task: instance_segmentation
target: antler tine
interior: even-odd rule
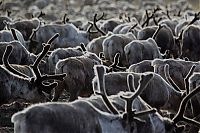
[[[41,81],[52,80],[57,80],[61,81],[65,79],[63,78],[67,75],[65,73],[63,74],[49,75],[44,75],[41,77]]]
[[[126,69],[127,68],[118,66],[120,57],[120,53],[119,52],[115,54],[113,63],[109,66],[109,68],[113,68],[114,70],[114,68],[120,70],[125,71]]]
[[[103,60],[105,59],[104,53],[102,52],[99,53],[99,58]]]
[[[128,31],[130,31],[134,29],[134,28],[138,26],[138,23],[137,23],[131,27]]]
[[[59,35],[57,32],[55,35],[48,40],[47,44],[43,46],[43,50],[42,51],[36,59],[34,63],[33,62],[33,66],[32,64],[31,67],[33,70],[33,72],[37,79],[38,77],[40,79],[42,77],[40,72],[38,68],[38,66],[42,60],[47,54],[50,49],[50,43],[52,43],[54,39],[55,40]]]
[[[83,52],[84,52],[88,51],[86,49],[86,47],[84,43],[81,43],[81,48]]]
[[[91,34],[95,34],[99,32],[97,31],[91,31],[92,27],[93,27],[93,23],[91,22],[87,22],[91,25],[87,28],[87,32]]]
[[[99,92],[95,92],[95,94],[100,95],[102,98],[106,106],[113,114],[117,114],[118,116],[119,112],[118,111],[110,101],[107,96],[105,88],[105,78],[104,73],[105,75],[105,70],[104,66],[100,65],[96,65],[98,66],[94,66],[94,69],[96,74],[98,78],[98,80],[97,80]]]
[[[156,113],[157,111],[157,109],[155,108],[153,108],[148,110],[137,112],[135,112],[134,116],[137,117],[148,114],[152,113]]]
[[[166,14],[169,20],[172,20],[170,16],[169,11],[170,10],[166,9]]]
[[[55,35],[50,38],[47,42],[47,44],[52,44],[53,41],[58,37],[59,37],[59,35],[61,34],[57,33]]]
[[[151,16],[149,16],[148,11],[147,9],[146,12],[146,20],[143,22],[142,27],[144,27],[146,23],[146,26],[148,26],[150,18],[151,19],[152,19],[157,11],[161,9],[158,7],[156,8],[152,11]]]
[[[38,68],[38,66],[43,58],[45,57],[48,52],[50,48],[50,45],[48,44],[44,46],[42,51],[36,59],[34,63],[32,63],[34,64],[30,66],[33,70],[33,72],[37,79],[40,78],[41,78],[41,74]]]
[[[134,78],[133,74],[128,74],[127,79],[128,90],[129,92],[136,91],[134,83]]]
[[[181,40],[182,38],[182,37],[184,30],[181,30],[181,31],[178,37],[177,36],[177,40]]]
[[[18,40],[18,38],[16,34],[16,32],[14,28],[11,28],[11,31],[12,35],[15,40]]]
[[[154,39],[154,41],[159,32],[164,26],[162,25],[158,25],[158,27],[152,37]]]
[[[178,86],[177,84],[176,86],[176,84],[172,79],[169,72],[169,64],[166,64],[164,67],[164,71],[165,77],[168,83],[170,83],[174,89],[180,92],[181,92],[181,90]]]
[[[149,17],[148,10],[145,10],[146,15],[146,19],[141,26],[144,27],[146,25],[144,24],[148,25],[149,24],[145,24],[148,23]]]
[[[193,19],[187,26],[191,25],[196,21],[200,19],[200,12],[196,13],[195,14],[195,15]]]
[[[135,92],[131,97],[128,97],[122,96],[123,99],[129,99],[133,101],[137,96],[139,96],[149,83],[154,76],[153,74],[149,74],[147,75],[143,75],[140,77],[139,84],[136,91]]]
[[[194,70],[196,67],[196,65],[192,65],[192,66],[189,71],[185,78],[184,77],[184,82],[186,93],[187,94],[189,94],[189,90],[190,92],[189,87],[189,79],[192,74],[193,74]]]
[[[42,11],[40,11],[40,14],[36,17],[39,18],[45,16],[45,13]]]
[[[103,19],[104,15],[104,11],[101,16],[97,19],[96,17],[97,22],[98,21],[102,19]],[[97,18],[97,13],[96,16]]]
[[[39,29],[41,24],[39,23],[38,27],[36,29],[32,29],[32,32],[30,36],[29,35],[29,40],[33,41],[33,38],[36,33]]]
[[[126,101],[126,111],[128,122],[131,122],[132,121],[134,116],[135,116],[135,111],[132,111],[132,103],[136,97],[138,97],[143,91],[149,83],[153,77],[155,75],[151,74],[147,74],[149,75],[143,75],[140,77],[139,84],[137,88],[137,89],[133,95],[129,97],[125,96],[124,97],[123,95],[119,97]]]
[[[15,69],[10,65],[8,60],[13,49],[13,46],[9,45],[6,47],[4,54],[3,53],[3,57],[2,60],[3,64],[7,70],[17,75],[21,76],[25,78],[30,78],[28,76],[20,72]]]
[[[155,16],[153,16],[153,20],[155,25],[158,26],[158,23]]]
[[[63,24],[67,24],[65,23],[69,21],[69,18],[68,18],[66,13],[65,13],[62,20]]]
[[[111,67],[114,67],[118,65],[119,64],[120,54],[119,52],[115,54],[113,63],[109,66]]]
[[[172,120],[173,120],[174,124],[174,125],[180,121],[184,121],[190,124],[194,125],[198,127],[200,127],[200,122],[198,122],[192,119],[185,117],[184,114],[186,107],[188,101],[195,95],[200,92],[200,85],[197,87],[190,93],[186,96],[185,96],[181,102],[180,107],[179,105],[179,110],[178,112]]]
[[[103,15],[98,19],[97,18],[97,14],[94,15],[93,24],[94,26],[97,30],[98,31],[104,36],[107,34],[99,28],[96,23],[97,22],[104,17],[102,17]]]

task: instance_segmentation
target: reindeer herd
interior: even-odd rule
[[[70,20],[65,14],[62,21],[58,20],[45,21],[43,18],[46,14],[41,11],[39,15],[32,15],[32,18],[15,20],[10,16],[10,12],[5,16],[0,16],[0,57],[3,57],[0,61],[0,106],[12,103],[17,101],[30,103],[30,106],[12,115],[11,121],[14,125],[14,132],[17,133],[186,133],[200,133],[200,62],[200,12],[193,11],[188,4],[187,0],[180,0],[167,6],[162,5],[162,0],[157,0],[156,2],[148,1],[144,1],[139,4],[140,9],[135,10],[135,5],[127,6],[127,10],[133,14],[120,13],[118,16],[108,17],[110,15],[105,13],[94,13],[91,19],[93,21],[81,22],[78,20]],[[91,6],[100,5],[99,9],[106,9],[106,4],[111,4],[109,0],[101,1],[97,0],[85,1],[85,6]],[[8,8],[9,4],[1,2],[1,10]],[[34,3],[42,9],[43,4],[49,0]],[[68,98],[61,102],[60,99],[64,95],[68,95]],[[89,9],[82,7],[80,11],[87,12]],[[115,1],[122,5],[125,4],[123,2]],[[113,11],[112,6],[109,9]]]

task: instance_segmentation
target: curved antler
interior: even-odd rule
[[[42,82],[48,80],[63,80],[63,78],[67,75],[65,74],[48,75],[41,75],[41,73],[38,67],[43,58],[46,56],[50,48],[50,44],[60,35],[57,33],[55,35],[48,40],[47,44],[43,45],[43,49],[42,51],[37,58],[31,67],[32,69],[33,75],[35,75],[35,78],[32,79],[32,82],[38,86],[41,87],[42,91],[51,89],[57,86],[57,83],[56,82],[46,85]],[[45,91],[48,92],[50,91]]]
[[[55,39],[59,37],[59,35],[61,34],[57,33],[51,37],[47,42],[47,44],[52,44],[52,43]]]
[[[120,53],[116,53],[114,57],[114,59],[113,63],[108,67],[112,69],[117,69],[123,71],[127,70],[126,69],[126,67],[122,67],[118,66],[120,57]]]
[[[133,95],[129,97],[125,96],[121,96],[119,97],[126,101],[126,108],[125,110],[127,117],[128,122],[131,123],[133,120],[135,116],[135,111],[136,113],[135,109],[133,112],[132,108],[132,104],[135,98],[139,96],[147,86],[153,77],[155,75],[151,74],[147,74],[149,75],[143,75],[140,77],[139,84],[136,91],[135,91]],[[146,110],[144,114],[144,112],[142,113],[138,113],[137,116],[146,114],[146,113],[155,112],[151,110],[147,110],[147,112]]]
[[[41,21],[36,29],[32,29],[32,32],[30,36],[29,35],[29,40],[34,41],[36,40],[33,40],[34,35],[36,35],[36,33],[39,29],[41,24]]]
[[[119,112],[118,111],[110,101],[107,96],[105,88],[105,78],[104,73],[105,75],[105,69],[103,65],[96,65],[95,67],[94,65],[94,70],[98,78],[98,80],[97,80],[99,92],[95,92],[95,94],[100,95],[102,98],[106,106],[113,114],[117,114],[118,116]]]
[[[164,71],[165,77],[168,83],[170,83],[174,89],[180,92],[181,92],[181,90],[178,86],[177,84],[176,86],[176,84],[172,79],[169,72],[169,64],[166,64],[164,67]]]
[[[191,22],[186,26],[192,25],[195,21],[196,21],[200,19],[200,12],[196,13],[195,14],[195,15]]]
[[[17,38],[16,32],[14,28],[11,28],[11,32],[14,39],[18,41],[18,36]]]
[[[200,92],[200,85],[197,87],[190,93],[186,96],[185,96],[181,102],[180,107],[179,105],[179,110],[178,112],[172,120],[173,120],[175,126],[179,121],[184,121],[190,124],[194,125],[198,127],[200,127],[200,122],[198,122],[194,120],[184,116],[184,114],[186,107],[188,101],[195,95]]]
[[[186,94],[189,94],[189,79],[190,77],[193,73],[196,67],[196,65],[192,65],[192,66],[189,71],[185,78],[184,77],[184,82],[185,86]]]
[[[101,17],[97,19],[97,14],[94,15],[93,24],[94,26],[97,30],[98,31],[104,36],[107,34],[99,28],[96,23],[101,19],[103,18],[104,14],[104,12]]]
[[[88,22],[89,26],[87,29],[87,32],[90,34],[95,34],[99,32],[97,31],[91,31],[92,27],[93,27],[93,23],[92,22]]]
[[[157,11],[161,9],[158,7],[156,8],[155,8],[151,14],[151,16],[149,16],[148,10],[144,11],[146,12],[146,19],[141,26],[144,27],[146,23],[146,26],[148,26],[150,19],[152,19]]]
[[[4,54],[3,55],[2,61],[4,66],[8,71],[13,73],[14,74],[21,76],[25,78],[30,78],[28,76],[18,71],[10,65],[9,61],[8,60],[13,49],[13,46],[9,45],[8,45],[5,50]]]
[[[128,74],[127,79],[128,90],[129,92],[136,91],[134,84],[134,78],[133,74]]]
[[[138,23],[137,23],[131,27],[128,31],[130,31],[137,27],[138,25]]]
[[[152,39],[153,37],[154,41],[159,32],[164,26],[162,25],[158,25],[158,27],[154,34],[153,33]]]
[[[86,49],[86,47],[84,43],[81,43],[81,48],[83,52],[84,52],[88,51]]]

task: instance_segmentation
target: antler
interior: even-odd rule
[[[13,49],[13,46],[9,45],[6,47],[4,54],[3,53],[3,57],[2,60],[3,64],[7,70],[13,73],[14,74],[21,76],[25,78],[30,78],[28,76],[20,72],[15,69],[10,65],[8,60]]]
[[[126,111],[125,115],[127,115],[127,119],[130,124],[133,120],[135,116],[135,112],[137,111],[133,110],[132,109],[132,103],[136,97],[138,97],[143,91],[149,83],[153,77],[155,75],[151,74],[147,74],[149,75],[143,75],[140,77],[139,84],[136,91],[135,91],[133,95],[129,97],[125,96],[121,96],[119,97],[126,101],[126,106],[125,113]],[[142,115],[150,112],[154,112],[156,111],[149,110],[147,112],[146,110],[144,114],[144,112],[140,114],[141,113],[137,113],[137,116],[139,116],[139,114]],[[129,86],[131,86],[130,84]]]
[[[185,78],[184,77],[184,82],[185,86],[186,94],[189,94],[189,79],[192,74],[193,74],[194,70],[196,67],[196,65],[192,65],[192,66],[189,71]]]
[[[144,27],[146,23],[146,26],[148,26],[150,19],[152,19],[157,11],[161,9],[158,7],[154,9],[151,15],[152,16],[149,16],[148,11],[147,9],[146,12],[146,19],[141,26]]]
[[[118,70],[125,71],[126,69],[127,68],[118,66],[120,57],[120,53],[116,53],[114,57],[114,59],[113,63],[108,67],[112,69],[111,70],[117,69]]]
[[[130,31],[137,27],[138,25],[138,23],[137,23],[131,27],[128,31]]]
[[[193,91],[183,98],[183,99],[179,107],[179,111],[178,112],[172,120],[173,120],[175,126],[179,121],[184,121],[190,124],[194,125],[198,127],[200,127],[200,122],[198,122],[194,120],[184,116],[184,114],[186,107],[188,101],[195,95],[200,92],[200,85],[193,90]]]
[[[47,44],[52,44],[53,41],[58,37],[59,37],[59,33],[56,33],[55,35],[50,38],[47,42]]]
[[[94,70],[98,78],[98,80],[97,80],[99,92],[94,91],[96,92],[95,93],[96,95],[100,95],[102,98],[107,108],[114,114],[118,115],[119,113],[118,111],[110,101],[107,97],[106,91],[105,88],[105,78],[104,73],[105,75],[105,70],[104,66],[100,65],[96,65],[98,66],[94,66]]]
[[[84,52],[88,51],[86,49],[86,47],[84,43],[81,43],[81,48],[83,52]]]
[[[176,84],[172,79],[169,72],[169,64],[166,64],[164,67],[164,72],[167,82],[171,84],[174,89],[180,92],[181,92],[181,90],[178,86],[177,84],[176,86]]]
[[[11,31],[12,35],[15,40],[18,40],[18,38],[16,34],[16,32],[14,28],[11,28]]]
[[[134,78],[133,74],[128,74],[127,79],[128,90],[129,92],[136,91],[134,84]]]
[[[35,77],[32,81],[39,86],[41,86],[43,88],[47,88],[48,85],[48,89],[49,88],[53,88],[52,87],[56,86],[57,83],[56,82],[52,83],[51,83],[47,85],[43,84],[43,81],[48,80],[63,80],[63,78],[67,75],[65,74],[48,75],[41,75],[41,73],[38,67],[38,66],[43,58],[45,57],[48,52],[50,48],[50,43],[51,43],[60,35],[57,33],[52,37],[51,37],[47,44],[43,45],[43,49],[42,51],[37,58],[31,67],[34,75],[35,75]]]
[[[164,26],[162,25],[158,25],[158,27],[154,34],[153,33],[152,39],[153,37],[154,41],[159,32]]]
[[[33,40],[33,38],[36,33],[39,29],[41,24],[39,23],[38,27],[35,29],[33,29],[31,35],[29,36],[29,40],[34,41],[36,40]]]
[[[92,22],[88,22],[89,26],[87,29],[87,32],[91,34],[95,34],[99,32],[97,31],[91,31],[92,27],[93,27],[93,23]]]
[[[187,26],[191,25],[196,21],[200,19],[200,12],[196,13],[195,14],[195,15],[193,19]]]
[[[50,80],[63,80],[63,79],[66,75],[66,74],[48,75],[41,75],[40,71],[38,67],[38,66],[43,58],[45,57],[48,52],[48,51],[50,48],[50,44],[45,44],[47,45],[42,45],[44,46],[42,51],[35,61],[33,65],[29,67],[33,68],[32,69],[32,72],[34,76],[35,77],[31,79],[31,83],[32,83],[38,87],[41,92],[43,91],[49,93],[51,89],[56,87],[57,86],[57,82],[49,83],[45,83],[44,85],[43,81]],[[3,64],[7,70],[17,75],[21,76],[30,80],[30,77],[26,76],[28,75],[23,74],[15,69],[9,64],[8,59],[12,51],[13,47],[9,45],[6,48],[5,52],[3,56]],[[60,34],[55,34],[48,42],[48,43],[52,43],[59,35]]]
[[[97,31],[98,31],[104,36],[107,34],[99,28],[96,23],[97,22],[103,18],[104,14],[104,12],[101,17],[97,19],[97,14],[94,15],[93,24]]]
[[[40,11],[40,14],[36,17],[39,18],[45,16],[45,13],[42,11]]]
[[[62,23],[65,24],[69,21],[69,18],[68,18],[66,13],[65,13],[62,20]]]

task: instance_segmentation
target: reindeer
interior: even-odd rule
[[[13,28],[19,31],[20,31],[23,36],[25,41],[28,41],[31,34],[32,34],[32,30],[37,28],[40,24],[40,20],[37,18],[31,18],[33,19],[24,20],[24,19],[19,21],[11,22],[7,22],[7,28],[9,29]]]
[[[78,30],[73,24],[69,24],[68,23],[61,25],[55,24],[39,25],[37,29],[33,31],[32,35],[30,37],[29,51],[35,53],[37,53],[41,51],[42,43],[44,43],[49,40],[47,39],[49,38],[56,33],[59,33],[60,35],[54,42],[51,47],[51,51],[52,50],[56,48],[63,48],[80,46],[80,43],[88,44],[89,40],[89,34],[85,31]],[[49,32],[46,32],[47,31]]]
[[[2,83],[0,91],[1,91],[0,101],[0,105],[14,100],[20,99],[32,102],[37,102],[42,101],[46,99],[44,92],[50,94],[51,90],[57,86],[57,82],[50,83],[44,81],[51,80],[62,80],[65,76],[65,74],[55,75],[41,75],[39,68],[38,70],[38,65],[39,65],[42,59],[47,53],[50,48],[50,43],[59,35],[57,34],[49,40],[47,44],[46,43],[42,52],[41,52],[37,58],[32,66],[30,68],[33,76],[29,77],[29,76],[15,69],[17,67],[12,67],[9,63],[8,59],[13,49],[14,48],[10,45],[7,46],[5,52],[3,56],[3,66],[0,66],[1,71],[0,72],[2,77],[0,81]]]
[[[151,60],[157,58],[162,58],[162,54],[161,54],[157,45],[155,41],[151,38],[150,38],[146,40],[135,40],[129,43],[124,47],[124,51],[126,58],[127,61],[129,66],[133,64],[138,63],[143,60]]]
[[[94,76],[93,67],[95,65],[101,64],[101,59],[100,59],[94,54],[88,53],[84,54],[84,55],[76,57],[71,57],[61,60],[58,61],[56,65],[56,68],[55,73],[58,74],[66,73],[67,75],[64,80],[64,81],[61,82],[55,90],[53,101],[57,101],[64,89],[65,89],[70,93],[70,97],[69,101],[73,101],[73,100],[77,99],[78,96],[88,96],[92,94],[92,80]]]
[[[199,38],[200,34],[200,30],[199,26],[191,25],[189,26],[185,29],[183,33],[182,52],[182,57],[187,57],[189,60],[194,61],[199,61],[200,57],[199,59],[199,46],[200,36]],[[199,13],[200,15],[200,12]]]

